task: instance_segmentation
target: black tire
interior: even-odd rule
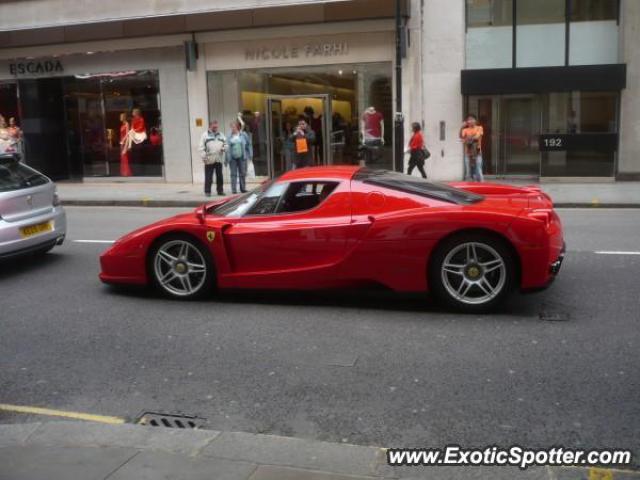
[[[151,284],[159,293],[168,298],[183,300],[191,300],[203,298],[210,295],[215,291],[216,279],[216,273],[211,255],[207,248],[195,238],[185,234],[171,234],[162,237],[156,241],[150,249],[147,258],[147,269]],[[188,245],[186,260],[178,260],[183,257],[176,256],[174,267],[170,267],[169,261],[160,252],[173,254],[173,248],[181,245]],[[170,282],[163,282],[159,275],[165,274],[164,278],[168,279],[171,270],[176,278]],[[202,265],[205,269],[201,274],[188,265]],[[180,293],[176,291],[183,287],[184,292]],[[182,281],[186,277],[190,277],[188,282]],[[179,270],[183,268],[187,268],[186,273]],[[162,266],[157,268],[157,262]],[[190,292],[188,286],[193,288]],[[179,254],[179,249],[174,251]],[[158,259],[159,255],[164,259]]]
[[[459,233],[442,242],[432,254],[429,264],[428,276],[430,291],[438,301],[458,311],[469,313],[480,313],[493,310],[509,296],[517,285],[517,263],[512,250],[506,241],[497,236],[480,232]],[[464,258],[469,250],[477,252],[475,261],[465,262],[459,259]],[[448,259],[453,269],[443,271],[444,262]],[[493,262],[499,266],[492,265],[490,260],[494,255],[498,255]],[[469,286],[467,295],[461,295],[460,290],[464,291]],[[460,273],[455,273],[462,264],[466,266],[460,269]],[[502,264],[497,263],[498,258],[502,260]],[[458,278],[460,283],[455,283]]]

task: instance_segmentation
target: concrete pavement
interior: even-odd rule
[[[90,182],[58,182],[58,190],[64,205],[101,206],[138,206],[161,207],[192,207],[220,197],[214,195],[210,198],[204,197],[201,184],[152,182]],[[557,207],[640,207],[640,182],[618,182],[616,183],[540,183],[541,188],[552,196]],[[254,188],[258,183],[249,180],[248,189]],[[225,193],[230,193],[229,185],[225,183]]]
[[[189,430],[131,425],[109,425],[84,422],[55,422],[0,425],[0,480],[74,479],[137,480],[165,478],[175,480],[185,479],[248,480],[343,480],[412,479],[465,480],[469,479],[516,480],[576,480],[581,479],[640,480],[640,472],[570,468],[535,467],[522,471],[514,467],[387,467],[385,450],[381,448],[324,442],[270,435],[204,430]]]

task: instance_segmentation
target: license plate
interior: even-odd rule
[[[21,227],[20,231],[23,238],[29,237],[43,233],[48,232],[53,230],[53,225],[51,221],[46,222],[25,227]]]

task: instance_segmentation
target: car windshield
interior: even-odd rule
[[[254,206],[268,188],[272,185],[273,181],[265,182],[255,189],[246,193],[240,195],[218,206],[214,207],[207,212],[210,214],[231,217],[241,217]]]
[[[430,198],[456,204],[472,204],[483,200],[483,196],[443,184],[430,182],[422,178],[406,175],[401,173],[384,170],[376,170],[364,168],[355,173],[354,179],[365,183]]]
[[[0,156],[0,192],[24,189],[48,183],[49,180],[43,175],[23,164],[19,162],[12,156]]]

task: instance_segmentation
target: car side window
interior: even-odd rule
[[[273,183],[264,193],[251,208],[247,213],[247,215],[266,215],[275,213],[283,194],[287,188],[287,184],[283,183]]]
[[[303,211],[312,209],[320,205],[338,186],[338,182],[309,181],[307,182],[292,182],[289,186],[277,208],[277,213],[289,213]]]

